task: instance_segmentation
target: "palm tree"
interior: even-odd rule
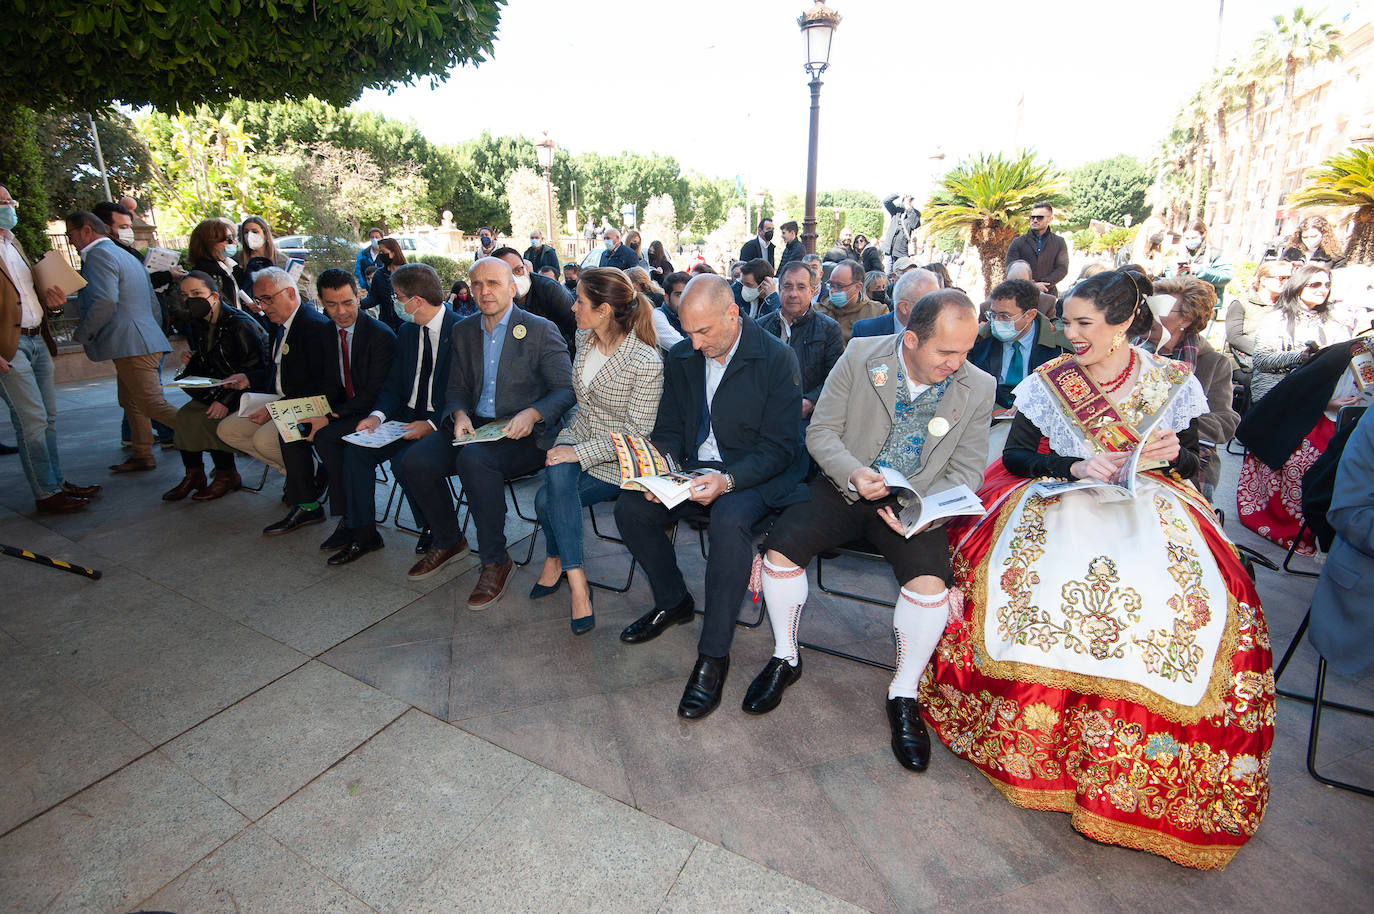
[[[1288,204],[1294,206],[1355,207],[1352,230],[1344,252],[1351,263],[1374,264],[1374,145],[1365,144],[1351,147],[1327,159],[1317,168],[1307,173],[1304,186],[1287,198]]]
[[[965,235],[981,257],[984,278],[989,289],[1005,278],[1005,256],[1010,244],[1025,228],[1032,203],[1044,200],[1060,206],[1068,184],[1063,175],[1050,163],[1041,161],[1034,152],[1021,150],[1007,158],[999,153],[984,153],[962,161],[939,181],[927,207],[929,231],[934,235],[953,230]]]
[[[1236,217],[1233,222],[1240,229],[1241,243],[1248,244],[1247,226],[1253,214],[1249,207],[1251,167],[1257,140],[1254,122],[1257,97],[1271,88],[1275,77],[1282,68],[1282,61],[1265,50],[1257,42],[1251,54],[1239,67],[1237,79],[1244,102],[1244,114],[1242,134],[1244,144],[1240,157],[1241,169],[1236,186]]]
[[[1317,22],[1318,13],[1312,15],[1299,5],[1289,19],[1281,14],[1274,16],[1274,28],[1262,34],[1256,41],[1258,54],[1283,59],[1283,104],[1277,139],[1277,159],[1273,167],[1262,217],[1271,220],[1279,207],[1296,102],[1295,91],[1296,75],[1299,68],[1313,66],[1323,61],[1338,60],[1342,52],[1338,42],[1342,34],[1339,27],[1328,22]]]
[[[1197,92],[1190,98],[1181,115],[1181,126],[1186,125],[1192,132],[1192,145],[1189,153],[1192,169],[1192,188],[1189,205],[1188,216],[1189,221],[1200,217],[1198,212],[1202,198],[1203,177],[1206,171],[1205,149],[1207,136],[1206,126],[1210,115],[1210,107],[1205,96],[1206,87]]]

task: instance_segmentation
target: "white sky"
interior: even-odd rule
[[[1160,0],[1126,3],[1115,0],[971,0],[967,2],[912,2],[908,0],[836,0],[831,4],[844,18],[837,31],[821,95],[820,187],[920,192],[937,145],[947,154],[940,172],[968,153],[1030,146],[1065,168],[1122,152],[1148,157],[1179,105],[1211,71],[1217,39],[1217,0]],[[797,17],[810,0],[628,0],[512,0],[504,10],[493,59],[477,68],[458,68],[437,90],[422,85],[365,94],[356,105],[416,123],[431,141],[448,143],[490,132],[536,137],[545,129],[571,153],[653,152],[675,156],[684,169],[724,177],[739,175],[754,187],[802,190],[805,180],[809,98]],[[1223,63],[1246,48],[1277,12],[1290,13],[1298,0],[1227,0],[1221,39]],[[1336,0],[1326,5],[1326,18],[1337,22],[1354,0]],[[1016,107],[1024,92],[1021,136],[1016,136]]]

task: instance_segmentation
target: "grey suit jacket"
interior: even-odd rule
[[[160,311],[151,282],[142,263],[107,239],[102,239],[86,250],[81,273],[88,285],[78,292],[78,324],[72,337],[82,344],[90,361],[101,361],[171,351],[168,341],[153,316]]]
[[[1312,599],[1309,639],[1334,668],[1347,675],[1357,675],[1374,660],[1374,606],[1369,583],[1374,577],[1374,417],[1374,411],[1367,410],[1347,442],[1339,464],[1327,518],[1338,535],[1328,555]]]
[[[880,453],[894,422],[901,335],[853,339],[828,376],[806,433],[806,444],[813,458],[846,500],[852,503],[860,498],[849,486],[849,477],[856,468],[870,467]],[[936,412],[936,419],[943,418],[950,428],[943,436],[927,435],[920,470],[909,480],[918,493],[927,494],[963,484],[976,491],[983,482],[996,381],[992,376],[966,362],[950,376],[950,384]]]
[[[564,415],[575,402],[572,380],[572,369],[566,344],[558,328],[552,322],[512,305],[497,371],[495,398],[496,419],[506,419],[527,408],[534,407],[542,416],[531,433],[539,447],[548,448],[561,428]],[[449,382],[441,414],[451,429],[453,414],[459,410],[474,418],[484,381],[482,315],[478,313],[461,321],[453,330]]]

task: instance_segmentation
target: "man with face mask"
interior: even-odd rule
[[[368,291],[369,286],[367,277],[369,269],[374,269],[380,265],[379,260],[381,253],[379,244],[384,235],[381,229],[373,228],[368,231],[368,245],[359,252],[355,264],[355,276],[360,288],[364,292]]]
[[[563,337],[570,353],[575,349],[574,343],[577,329],[576,320],[572,310],[573,297],[569,296],[561,284],[544,276],[531,273],[525,260],[518,255],[512,247],[502,247],[494,250],[491,256],[501,259],[511,268],[516,288],[515,305],[523,310],[544,318],[554,323]]]
[[[864,272],[858,260],[845,260],[835,266],[831,274],[828,300],[818,303],[817,308],[840,323],[844,342],[848,343],[854,322],[887,314],[886,307],[862,295]]]
[[[741,248],[739,259],[746,262],[756,259],[764,259],[771,269],[775,262],[775,246],[772,242],[774,234],[774,224],[772,218],[764,217],[759,223],[756,236],[745,243]]]
[[[0,396],[9,408],[10,417],[23,455],[22,467],[40,513],[63,513],[85,509],[89,499],[99,493],[101,486],[77,486],[64,480],[60,466],[56,434],[56,398],[53,382],[53,358],[57,351],[49,323],[50,315],[59,311],[66,300],[60,291],[35,289],[30,263],[12,229],[18,224],[18,203],[4,186],[0,186]]]
[[[556,277],[560,268],[560,264],[557,252],[553,246],[544,244],[541,231],[534,230],[530,232],[530,245],[523,254],[523,259],[533,265],[533,272],[538,274],[547,268],[552,269]]]
[[[735,302],[741,313],[756,320],[779,309],[780,304],[772,268],[765,259],[757,258],[743,264],[739,279],[731,284]]]
[[[1063,353],[1073,351],[1072,344],[1038,309],[1039,290],[1035,284],[1025,279],[1010,279],[996,286],[991,294],[987,314],[989,321],[980,327],[977,341],[969,356],[969,361],[997,379],[996,400],[998,407],[1005,408],[1014,404],[1012,391],[1026,376],[1046,362]]]
[[[1222,250],[1209,247],[1206,242],[1208,232],[1206,224],[1200,220],[1192,220],[1181,237],[1182,250],[1166,268],[1165,275],[1170,278],[1183,275],[1193,275],[1212,284],[1216,292],[1218,301],[1222,301],[1225,288],[1234,275],[1234,270]]]
[[[639,258],[636,252],[621,243],[621,233],[613,227],[608,227],[605,233],[605,249],[598,265],[602,267],[613,267],[623,270],[627,270],[639,264]]]

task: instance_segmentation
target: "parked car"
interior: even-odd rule
[[[287,257],[301,260],[308,263],[331,263],[335,260],[342,260],[346,254],[350,258],[355,257],[359,247],[356,243],[340,237],[329,238],[328,236],[299,234],[282,236],[275,239],[276,248]],[[352,260],[346,265],[351,268]]]

